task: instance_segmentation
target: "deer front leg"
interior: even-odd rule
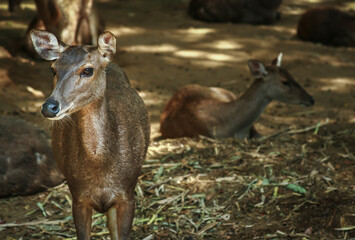
[[[90,204],[86,204],[81,202],[73,201],[72,211],[76,230],[77,239],[80,240],[89,240],[90,238],[91,232],[92,212],[92,207]]]
[[[124,240],[129,239],[129,236],[131,229],[134,216],[135,206],[135,199],[131,199],[133,200],[121,201],[116,205],[109,209],[107,216],[108,218],[108,226],[112,240]]]

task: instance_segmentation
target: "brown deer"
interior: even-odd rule
[[[242,138],[248,138],[260,137],[259,133],[255,130],[253,124],[272,100],[276,100],[282,102],[310,106],[314,104],[314,100],[293,78],[286,69],[281,67],[281,63],[282,53],[272,62],[271,66],[265,66],[259,61],[251,59],[248,63],[250,71],[256,78],[250,87],[241,97],[237,98],[233,93],[221,88],[210,88],[197,85],[186,85],[175,94],[166,105],[160,117],[160,130],[163,138],[195,137],[201,135],[216,138],[231,137]]]
[[[42,115],[51,120],[55,120],[52,135],[52,145],[54,156],[59,168],[67,180],[73,199],[72,209],[78,239],[90,239],[92,211],[107,212],[109,230],[112,239],[128,239],[134,215],[135,206],[134,191],[143,160],[146,154],[149,141],[149,127],[148,114],[143,101],[131,86],[125,74],[118,66],[111,62],[116,52],[116,38],[111,32],[105,32],[99,36],[98,47],[90,46],[68,46],[61,42],[52,34],[45,31],[33,30],[30,35],[36,50],[41,57],[47,60],[55,60],[50,68],[54,74],[54,89],[52,93],[42,106]]]
[[[0,119],[0,198],[4,197],[33,194],[45,190],[50,187],[53,187],[63,182],[64,178],[57,166],[53,158],[53,154],[47,136],[42,129],[28,122],[17,117],[7,116],[2,116]]]
[[[257,24],[271,24],[280,18],[280,14],[278,10],[283,0],[190,0],[189,7],[188,11],[189,15],[196,19],[209,22],[227,22]]]
[[[300,39],[307,41],[315,42],[333,46],[342,46],[355,47],[355,15],[345,12],[329,7],[317,7],[309,10],[302,15],[298,23],[297,34]]]

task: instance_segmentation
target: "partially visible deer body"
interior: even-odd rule
[[[283,0],[191,0],[189,6],[189,15],[197,19],[209,22],[227,22],[257,24],[271,24],[280,18],[280,14],[278,10]]]
[[[241,97],[237,98],[233,93],[221,88],[210,88],[197,85],[186,85],[175,94],[165,106],[160,118],[160,130],[163,138],[195,137],[201,135],[216,138],[230,137],[243,138],[252,138],[260,136],[253,126],[253,124],[272,100],[276,100],[282,102],[310,106],[314,104],[314,100],[293,78],[284,68],[281,68],[281,61],[282,53],[278,58],[273,61],[271,65],[266,67],[260,62],[256,60],[250,60],[248,64],[251,72],[256,78],[253,83],[249,88]]]
[[[137,93],[131,86],[124,73],[119,67],[112,63],[116,50],[116,40],[113,34],[105,31],[98,39],[98,47],[90,46],[68,46],[58,41],[54,35],[48,32],[37,30],[32,30],[31,35],[35,49],[41,57],[47,60],[55,60],[52,66],[55,87],[52,93],[42,106],[42,115],[51,120],[63,121],[67,120],[66,124],[54,122],[52,136],[52,144],[54,155],[59,168],[67,180],[73,199],[73,215],[78,239],[89,239],[91,230],[92,209],[101,212],[107,212],[108,220],[108,225],[112,239],[128,239],[134,215],[135,204],[134,191],[141,166],[147,150],[149,139],[149,128],[148,115],[145,105]]]
[[[29,25],[26,33],[29,35],[30,30],[35,29],[39,29],[49,31],[62,41],[70,45],[85,44],[96,44],[97,37],[103,32],[104,24],[102,20],[99,16],[94,6],[93,0],[35,0],[37,12],[37,14]],[[27,48],[31,53],[32,43],[29,36],[27,36]]]
[[[353,12],[352,14],[329,7],[316,7],[318,8],[313,8],[305,12],[300,18],[297,29],[297,34],[300,39],[313,42],[320,43],[327,45],[336,46],[344,46],[355,47],[355,15]]]
[[[22,1],[23,0],[8,0],[8,9],[10,12],[14,12],[15,8],[19,7]]]

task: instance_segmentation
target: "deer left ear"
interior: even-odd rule
[[[278,57],[273,60],[272,63],[273,66],[281,67],[282,57],[283,57],[283,53],[281,52],[278,56]]]
[[[249,60],[248,63],[249,68],[251,73],[257,78],[264,78],[267,74],[268,73],[264,65],[264,64],[257,60]]]
[[[30,32],[30,36],[34,47],[36,51],[43,59],[50,60],[54,60],[59,58],[60,54],[64,51],[67,46],[63,43],[57,40],[56,36],[53,34],[49,32],[41,30],[31,30]]]
[[[98,43],[98,50],[101,55],[108,61],[112,61],[113,60],[116,53],[116,39],[114,35],[111,32],[107,31],[105,32],[99,36]]]

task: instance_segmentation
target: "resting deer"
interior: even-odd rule
[[[49,187],[53,187],[62,183],[64,179],[57,166],[53,158],[53,154],[46,134],[38,127],[28,122],[17,117],[7,116],[1,116],[0,121],[0,198],[4,197],[33,194],[44,191]]]
[[[271,66],[266,67],[260,61],[252,60],[248,61],[250,71],[256,78],[250,87],[241,97],[237,98],[232,92],[219,88],[210,88],[197,85],[186,85],[175,94],[166,105],[160,117],[160,130],[163,138],[195,137],[201,135],[217,138],[229,137],[244,138],[252,138],[261,136],[254,128],[253,124],[272,100],[276,100],[282,102],[310,106],[314,104],[314,100],[293,78],[286,69],[281,67],[282,53],[272,62]]]
[[[300,18],[297,29],[297,34],[300,39],[307,41],[322,43],[322,44],[334,46],[344,46],[355,47],[355,14],[341,11],[334,8],[328,7],[317,7],[309,10],[304,13]]]
[[[59,168],[67,180],[73,200],[72,210],[78,239],[90,239],[92,212],[93,208],[99,212],[107,212],[109,230],[112,239],[128,239],[134,215],[135,204],[134,191],[141,166],[147,150],[149,139],[149,127],[147,110],[142,100],[134,89],[130,85],[125,74],[118,66],[111,62],[116,52],[116,38],[111,32],[105,32],[99,36],[98,47],[90,46],[68,46],[59,41],[53,34],[45,31],[33,30],[30,35],[35,49],[41,57],[47,60],[55,60],[50,68],[54,74],[54,89],[52,93],[42,106],[42,113],[44,117],[56,121],[53,127],[52,138],[53,153]],[[68,121],[63,125],[58,121]]]
[[[280,14],[278,10],[283,0],[191,0],[189,4],[189,15],[197,19],[209,22],[227,22],[257,24],[271,24],[280,18]]]

